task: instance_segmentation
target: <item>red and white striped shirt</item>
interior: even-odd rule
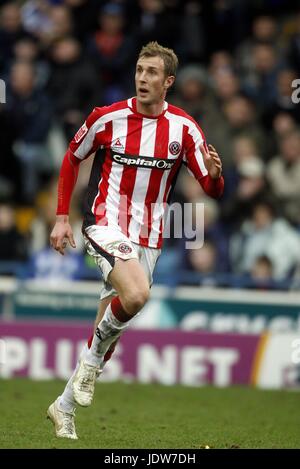
[[[216,180],[209,177],[200,149],[201,142],[206,145],[204,135],[197,123],[181,109],[164,102],[163,112],[158,116],[152,117],[139,114],[136,109],[136,98],[131,98],[126,101],[115,103],[107,107],[95,108],[72,140],[62,166],[59,184],[57,214],[68,214],[71,195],[77,176],[79,162],[96,152],[89,182],[86,204],[85,217],[83,227],[95,224],[111,226],[120,230],[134,242],[144,246],[160,248],[162,244],[163,218],[165,207],[182,163],[186,166],[203,187],[206,193],[213,197],[218,197],[222,194],[224,182],[222,177]]]

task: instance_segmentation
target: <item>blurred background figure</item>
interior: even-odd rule
[[[18,185],[16,196],[19,203],[32,205],[37,192],[40,188],[40,175],[44,170],[51,169],[51,164],[47,161],[46,142],[51,120],[52,111],[50,101],[46,93],[36,87],[34,66],[28,62],[15,62],[11,68],[10,73],[10,79],[7,94],[7,102],[4,108],[2,117],[5,122],[5,125],[11,128],[13,138],[12,149],[19,166],[19,174],[15,174]]]
[[[114,3],[107,3],[99,10],[98,17],[98,28],[91,37],[89,43],[89,48],[90,54],[96,65],[99,74],[106,87],[106,93],[104,97],[105,104],[109,104],[114,100],[121,100],[125,95],[125,91],[129,87],[128,72],[133,63],[133,57],[132,53],[134,52],[133,39],[130,33],[125,34],[125,27],[126,19],[124,10],[121,5]]]
[[[273,205],[266,202],[262,202],[254,205],[252,216],[244,221],[241,227],[241,231],[232,236],[230,242],[230,254],[234,272],[249,273],[254,267],[255,263],[260,256],[267,256],[272,264],[272,269],[274,279],[280,280],[292,276],[300,257],[300,245],[298,232],[285,220],[277,216]]]
[[[203,67],[196,64],[192,64],[182,68],[178,74],[176,82],[176,90],[171,100],[173,104],[180,107],[183,106],[187,113],[188,113],[197,121],[205,121],[206,111],[209,107],[210,102],[209,95],[207,75]]]
[[[86,115],[90,113],[96,103],[101,102],[102,98],[102,83],[100,78],[92,61],[83,53],[81,45],[78,40],[72,37],[64,37],[56,41],[50,48],[49,53],[51,68],[47,89],[55,105],[54,111],[63,130],[67,141],[71,139],[78,129],[84,120]]]
[[[280,145],[280,154],[272,159],[269,163],[267,169],[267,174],[272,191],[279,201],[281,208],[286,218],[299,227],[300,223],[300,208],[299,204],[300,196],[300,134],[299,130],[293,130],[283,136]]]
[[[13,49],[16,42],[17,41],[27,36],[26,32],[22,23],[21,16],[21,11],[19,6],[17,2],[10,2],[1,7],[0,13],[0,49],[1,53],[0,58],[0,72],[2,73],[5,66],[7,62],[11,60],[13,56]]]
[[[274,283],[273,280],[274,273],[273,272],[273,266],[271,261],[269,257],[265,255],[257,257],[254,263],[250,272],[250,278],[253,283],[253,287],[259,289],[271,289]]]
[[[16,220],[14,208],[10,203],[0,202],[0,259],[7,263],[8,261],[17,262],[26,261],[28,256],[28,247],[26,238],[21,234],[16,225]],[[6,269],[1,269],[1,274],[11,274],[10,269],[8,264]]]

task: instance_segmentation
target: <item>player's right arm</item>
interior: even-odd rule
[[[63,255],[68,241],[72,248],[76,248],[72,228],[69,222],[69,210],[72,194],[77,180],[80,162],[85,159],[95,152],[99,146],[103,143],[104,137],[105,125],[101,123],[102,108],[95,108],[73,138],[64,157],[60,171],[58,183],[58,201],[56,215],[56,222],[50,236],[50,243],[53,248]]]
[[[69,208],[72,194],[77,180],[79,169],[80,160],[74,156],[70,149],[68,149],[64,157],[60,171],[58,185],[58,201],[56,215],[56,222],[50,236],[50,245],[61,254],[64,255],[64,250],[67,245],[67,241],[74,248],[76,247],[71,226],[69,222]]]

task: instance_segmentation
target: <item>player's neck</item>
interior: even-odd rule
[[[164,100],[159,103],[151,104],[147,104],[141,103],[137,98],[136,103],[136,108],[137,112],[146,116],[150,116],[153,117],[158,116],[163,113],[164,107]]]

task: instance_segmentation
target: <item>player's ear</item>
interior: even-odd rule
[[[173,84],[175,80],[175,76],[168,76],[165,81],[165,89],[168,90]]]

